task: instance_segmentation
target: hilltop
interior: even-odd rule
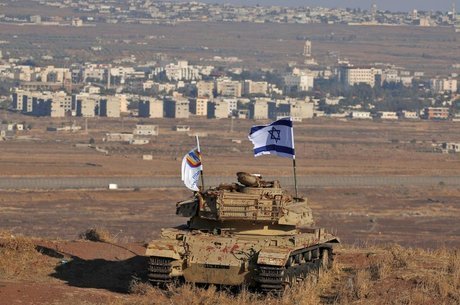
[[[224,288],[184,286],[162,290],[153,287],[144,280],[144,267],[143,246],[139,244],[120,244],[106,232],[102,231],[88,231],[78,240],[50,240],[19,236],[6,232],[0,233],[0,304],[32,303],[40,304],[155,304],[293,304],[458,304],[460,300],[460,250],[444,248],[432,250],[426,250],[414,248],[405,248],[399,245],[351,247],[345,245],[338,248],[334,266],[329,272],[321,272],[319,279],[315,276],[291,289],[287,290],[284,296],[280,298],[259,294],[244,290],[236,292]]]

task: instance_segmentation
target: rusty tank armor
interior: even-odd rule
[[[330,267],[333,260],[333,244],[338,243],[338,238],[320,228],[315,228],[311,211],[306,199],[294,197],[281,187],[278,181],[266,181],[255,175],[238,172],[238,183],[226,184],[200,192],[196,192],[192,199],[176,203],[176,214],[190,218],[186,226],[162,230],[161,239],[150,242],[147,246],[146,254],[149,258],[149,280],[156,284],[163,284],[182,277],[186,282],[228,285],[245,285],[258,288],[263,291],[280,293],[288,286],[307,277],[309,273],[317,271],[322,267]]]

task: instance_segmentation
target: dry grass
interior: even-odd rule
[[[199,287],[189,284],[178,287],[170,287],[165,290],[158,289],[147,283],[136,281],[130,287],[131,295],[126,298],[118,298],[108,303],[119,305],[136,304],[211,305],[217,304],[226,305],[234,304],[245,305],[284,305],[297,304],[302,305],[325,304],[454,304],[460,303],[458,273],[458,251],[447,250],[431,251],[404,248],[396,245],[385,247],[377,247],[367,254],[364,261],[357,261],[357,265],[351,266],[336,262],[331,270],[325,271],[321,270],[318,277],[314,276],[292,288],[288,289],[282,297],[253,293],[244,289],[236,293],[224,290],[220,290],[213,286],[206,288]],[[391,296],[387,294],[387,290],[392,292]],[[344,249],[345,254],[350,250]]]
[[[333,269],[327,272],[322,271],[319,279],[315,275],[310,277],[303,282],[291,288],[287,289],[282,297],[271,295],[260,294],[243,289],[237,292],[233,292],[225,289],[219,289],[214,286],[203,288],[190,284],[186,284],[179,287],[170,287],[165,290],[161,290],[154,287],[147,283],[137,281],[133,281],[130,288],[132,295],[130,299],[119,304],[163,304],[186,305],[228,305],[232,304],[247,305],[287,305],[291,304],[308,305],[313,305],[320,304],[322,295],[331,290],[334,280],[337,276],[336,272],[340,272],[340,269]]]
[[[347,248],[339,250],[342,254],[353,258],[353,265],[336,262],[331,270],[326,271],[320,270],[319,275],[313,275],[307,280],[287,290],[282,297],[259,294],[243,289],[238,292],[234,292],[218,289],[214,286],[204,288],[190,284],[186,284],[179,287],[170,287],[164,290],[156,288],[147,283],[137,280],[132,282],[130,288],[131,295],[112,298],[94,303],[85,300],[80,303],[89,305],[100,304],[127,305],[132,304],[146,305],[155,304],[188,305],[228,305],[232,304],[245,305],[306,305],[329,304],[337,305],[346,304],[370,304],[397,305],[442,304],[451,305],[460,303],[459,262],[459,250],[441,249],[434,251],[404,248],[398,245],[391,245],[386,247],[356,248]]]
[[[458,249],[447,249],[427,250],[406,248],[396,245],[359,248],[339,248],[335,263],[330,270],[320,270],[319,274],[313,274],[306,280],[286,290],[283,296],[266,295],[247,290],[243,288],[236,292],[211,286],[205,287],[186,284],[176,287],[172,286],[165,289],[159,289],[139,280],[131,281],[130,294],[104,293],[97,298],[84,291],[70,298],[67,294],[52,304],[61,304],[74,303],[91,305],[100,304],[126,305],[131,304],[145,305],[151,304],[192,305],[277,305],[350,304],[460,304],[460,253]],[[14,279],[23,279],[31,270],[45,278],[49,271],[44,269],[43,256],[37,251],[33,239],[13,236],[7,232],[0,232],[0,275],[5,278]],[[104,236],[98,235],[97,240],[106,240]],[[102,277],[100,281],[108,281],[111,279]],[[96,235],[94,230],[89,236]]]
[[[24,278],[29,278],[39,273],[49,270],[49,266],[37,250],[34,241],[29,238],[21,236],[15,236],[9,232],[3,231],[0,234],[0,278],[8,279],[15,278],[23,279]]]
[[[116,242],[116,239],[107,229],[103,228],[90,228],[80,234],[80,238],[86,240],[97,242],[114,243]]]

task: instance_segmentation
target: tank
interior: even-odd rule
[[[328,268],[332,265],[334,256],[333,245],[339,243],[338,238],[321,228],[314,227],[312,213],[306,199],[294,197],[281,187],[279,181],[264,181],[261,176],[238,172],[238,183],[226,184],[195,193],[193,198],[176,203],[176,214],[189,218],[187,224],[179,227],[162,229],[160,239],[152,241],[147,245],[146,254],[149,258],[148,277],[153,284],[162,285],[172,282],[184,282],[253,287],[266,292],[282,293],[286,288],[306,278],[309,273],[316,272],[321,268]]]

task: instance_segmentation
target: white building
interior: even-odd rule
[[[290,116],[296,121],[302,121],[302,119],[308,119],[314,117],[314,103],[306,100],[294,99],[288,99],[286,100],[279,100],[273,103],[274,102],[268,103],[272,106],[269,105],[269,117],[278,119],[284,117]]]
[[[179,80],[196,80],[201,79],[201,76],[198,69],[193,66],[188,65],[188,61],[178,61],[177,65],[172,63],[167,65],[166,65],[164,70],[167,78],[170,80],[178,81]]]
[[[457,80],[452,78],[444,78],[440,79],[431,79],[430,82],[430,87],[432,91],[438,93],[449,92],[453,92],[453,93],[457,92]]]
[[[213,101],[208,103],[208,118],[217,118],[215,119],[228,118],[237,108],[237,104],[238,100],[237,99],[227,98],[218,98],[211,100]]]
[[[266,96],[268,89],[268,83],[266,82],[257,82],[250,80],[245,80],[244,83],[243,87],[243,91],[245,95],[249,95],[254,94]]]
[[[294,92],[304,91],[308,91],[312,89],[314,85],[314,74],[308,71],[303,71],[297,70],[300,72],[293,71],[293,74],[285,75],[284,78],[284,89],[285,93]]]
[[[112,67],[109,65],[89,64],[88,63],[83,70],[83,81],[87,81],[90,79],[98,80],[99,81],[103,81],[107,80],[109,74],[108,70]]]
[[[128,100],[126,95],[124,94],[118,94],[118,93],[114,95],[119,99],[120,103],[120,112],[125,113],[129,112],[128,111]]]
[[[359,84],[367,84],[372,87],[376,86],[375,85],[375,76],[378,72],[373,68],[366,68],[350,66],[342,66],[340,69],[340,78],[343,83],[348,86],[351,86]]]
[[[159,127],[158,125],[144,124],[137,124],[133,132],[134,135],[143,136],[158,136],[159,132]]]
[[[208,105],[209,99],[205,97],[198,97],[195,99],[190,101],[190,109],[191,113],[196,115],[199,116],[207,116]]]
[[[291,104],[290,115],[291,117],[300,121],[303,119],[308,119],[313,118],[314,114],[314,103],[306,101],[298,100],[294,100],[296,101],[291,101],[290,106]]]
[[[176,96],[172,97],[166,97],[164,100],[164,111],[165,117],[174,118],[189,118],[189,104],[190,104],[189,100],[183,97],[179,96]]]
[[[57,92],[53,93],[52,101],[51,106],[51,117],[64,117],[67,113],[71,114],[72,108],[72,97],[61,90],[60,92]]]
[[[147,99],[143,99],[139,101],[138,110],[138,114],[140,117],[153,118],[161,118],[163,117],[164,109],[164,101],[153,98],[149,98]]]
[[[96,113],[100,116],[105,117],[120,117],[121,101],[120,97],[114,96],[104,96],[106,97],[101,97],[98,104],[99,108],[99,113]]]
[[[198,81],[196,87],[197,85],[197,96],[200,97],[207,97],[212,98],[215,85],[214,82],[208,81]]]
[[[416,112],[403,110],[402,113],[403,118],[408,119],[420,119],[420,117],[418,113]]]
[[[372,119],[371,114],[370,112],[356,111],[352,111],[351,114],[351,118],[354,119]]]
[[[249,111],[250,109],[249,115],[251,119],[255,119],[258,120],[263,119],[267,119],[268,117],[268,100],[266,99],[256,99],[255,101],[250,104],[250,106]]]
[[[388,120],[397,120],[398,118],[398,116],[396,112],[392,112],[380,111],[382,112],[378,112],[381,119]]]
[[[77,109],[77,115],[84,117],[94,117],[95,115],[96,100],[88,97],[88,98],[81,99],[77,101],[78,105],[77,107],[79,111]]]
[[[225,78],[221,79],[216,80],[216,90],[218,95],[225,96],[237,97],[241,97],[242,93],[242,86],[240,82],[238,81],[233,81],[229,79]]]

